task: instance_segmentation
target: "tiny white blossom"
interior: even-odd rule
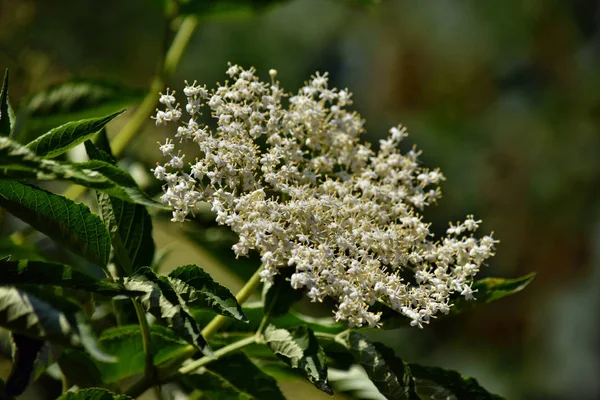
[[[247,70],[230,64],[226,72],[230,79],[210,92],[205,87],[187,83],[183,91],[189,122],[180,122],[174,136],[197,144],[200,155],[186,166],[184,156],[169,138],[158,149],[170,160],[152,170],[156,178],[165,182],[162,201],[173,208],[173,221],[182,223],[199,202],[210,202],[218,223],[228,225],[240,238],[233,248],[236,256],[246,256],[253,249],[260,253],[264,269],[260,274],[262,280],[270,283],[281,268],[295,268],[289,283],[294,289],[306,289],[308,298],[317,303],[330,296],[338,303],[333,317],[354,326],[379,326],[381,314],[373,310],[375,303],[381,302],[410,319],[412,326],[422,327],[439,313],[449,313],[453,294],[473,299],[472,281],[484,262],[493,255],[496,242],[490,235],[478,239],[473,236],[481,222],[470,215],[462,222],[450,225],[446,236],[436,240],[418,212],[442,196],[438,185],[445,179],[440,171],[423,168],[418,160],[420,153],[415,147],[403,154],[398,147],[407,134],[403,126],[392,127],[377,153],[360,141],[364,122],[359,115],[345,108],[352,104],[350,92],[329,87],[328,73],[313,75],[296,95],[286,94],[275,79],[277,70],[269,70],[270,83],[260,81],[253,68]],[[166,108],[156,111],[156,125],[182,120],[182,114],[173,92],[168,91],[158,99]],[[212,129],[198,118],[203,111],[215,120],[217,128]]]

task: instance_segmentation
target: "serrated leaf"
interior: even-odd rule
[[[142,294],[142,292],[132,292],[125,289],[115,282],[104,280],[99,280],[91,276],[64,265],[44,262],[24,260],[16,261],[0,260],[0,286],[4,286],[8,285],[15,286],[24,285],[51,286],[62,287],[110,296],[134,296]]]
[[[166,322],[170,328],[182,338],[202,351],[205,355],[212,356],[213,354],[201,333],[201,328],[190,314],[188,308],[168,281],[166,277],[158,277],[149,267],[142,267],[133,275],[125,279],[125,287],[130,290],[146,292],[139,299],[145,310],[157,318]]]
[[[133,400],[132,398],[126,395],[116,394],[106,389],[98,388],[91,388],[87,389],[81,389],[74,392],[68,392],[60,396],[57,400]]]
[[[115,383],[132,376],[144,373],[146,360],[140,328],[137,324],[104,330],[99,340],[102,347],[107,353],[116,355],[122,362],[116,363],[109,363],[95,362],[104,383]],[[189,346],[186,342],[178,338],[167,328],[155,325],[150,328],[150,347],[154,365],[158,367],[185,354]]]
[[[33,339],[18,333],[13,332],[11,336],[14,345],[13,350],[13,358],[10,372],[5,385],[5,392],[11,396],[17,396],[23,393],[32,379],[33,375],[35,362],[38,355],[44,344],[44,341]]]
[[[105,125],[124,112],[124,109],[112,114],[98,118],[93,118],[69,122],[53,129],[27,144],[26,147],[35,153],[37,156],[45,158],[52,158],[64,153],[73,147],[85,141],[102,129]]]
[[[182,14],[193,14],[205,17],[221,17],[227,15],[237,15],[235,16],[251,15],[256,12],[262,11],[279,3],[283,3],[283,0],[256,0],[252,1],[242,0],[182,0],[179,12]]]
[[[136,183],[130,175],[116,166],[106,162],[98,160],[80,163],[60,162],[53,160],[46,160],[38,157],[28,149],[7,138],[0,137],[0,179],[26,179],[49,180],[62,180],[72,182],[93,189],[97,190],[125,201],[156,207],[165,208],[165,206],[152,200],[139,189]]]
[[[0,287],[0,326],[20,334],[36,339],[49,341],[68,346],[78,346],[83,345],[90,354],[96,358],[110,362],[115,362],[114,358],[102,352],[99,348],[87,319],[78,305],[66,299],[41,290],[30,287],[26,290],[13,287]]]
[[[11,132],[11,120],[9,111],[8,94],[8,80],[9,76],[8,69],[6,69],[3,80],[2,87],[0,90],[0,136],[9,136]]]
[[[422,400],[459,400],[463,399],[482,400],[503,400],[501,396],[495,395],[490,393],[480,386],[474,378],[461,376],[458,372],[437,367],[428,367],[410,363],[410,368],[416,384],[416,389],[419,396]]]
[[[275,379],[264,373],[243,354],[238,353],[224,357],[210,363],[202,373],[195,373],[184,376],[182,380],[185,385],[200,390],[212,399],[240,399],[261,400],[265,399],[274,400],[284,400],[285,398],[278,387]]]
[[[243,312],[235,297],[228,289],[212,279],[210,275],[198,266],[194,265],[184,265],[176,269],[169,274],[170,282],[172,286],[188,307],[195,308],[208,308],[222,315],[228,316],[243,322],[248,321]]]
[[[303,294],[302,290],[295,290],[290,285],[289,278],[294,271],[294,268],[286,268],[281,270],[280,274],[275,276],[272,283],[266,284],[263,289],[263,298],[265,314],[269,314],[269,318],[277,317],[286,314],[292,305],[301,299]]]
[[[474,292],[475,300],[465,300],[464,297],[455,298],[454,305],[451,309],[451,314],[456,314],[474,306],[491,303],[492,302],[516,293],[522,290],[530,284],[535,278],[536,273],[531,273],[519,278],[514,279],[494,278],[490,277],[479,280],[473,283],[472,288]]]
[[[110,234],[112,243],[119,262],[129,274],[144,266],[150,266],[154,257],[155,247],[152,235],[152,222],[149,214],[144,206],[130,203],[104,193],[97,193],[97,198],[102,218]],[[102,148],[97,147],[90,141],[85,142],[86,151],[90,159],[103,161],[115,165],[104,129],[99,135],[100,143],[104,143]]]
[[[279,329],[272,325],[270,325],[265,329],[264,336],[265,341],[271,350],[281,359],[291,367],[298,370],[316,387],[328,394],[333,394],[327,379],[327,366],[324,352],[313,332],[306,326],[301,326],[293,330]]]
[[[379,390],[387,399],[410,400],[418,400],[409,366],[401,360],[393,355],[393,351],[379,343],[372,343],[362,335],[352,331],[345,339],[345,343],[348,349],[355,359],[365,370],[371,380]]]
[[[103,267],[107,264],[110,252],[110,238],[100,218],[91,212],[85,204],[78,203],[36,187],[9,180],[0,180],[0,205],[12,214],[26,222],[33,227],[66,247],[70,250]]]

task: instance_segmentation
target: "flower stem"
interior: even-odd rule
[[[142,336],[143,348],[145,355],[145,361],[144,380],[150,383],[154,387],[155,396],[157,400],[161,399],[156,372],[154,365],[151,347],[151,340],[149,327],[144,310],[138,301],[134,299],[132,300],[140,326]]]

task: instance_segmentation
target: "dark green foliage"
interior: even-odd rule
[[[302,290],[296,290],[291,287],[289,282],[289,278],[294,271],[294,268],[284,268],[279,274],[274,277],[273,283],[269,284],[265,284],[263,291],[263,298],[265,314],[268,314],[269,318],[278,317],[288,312],[291,306],[302,298],[303,292]]]
[[[417,392],[420,398],[424,400],[450,399],[495,400],[502,400],[502,397],[490,393],[481,387],[476,380],[470,377],[465,377],[455,371],[445,369],[437,367],[428,367],[415,364],[409,364],[414,379]]]
[[[7,379],[5,386],[5,393],[11,396],[17,396],[23,393],[30,381],[33,375],[35,362],[38,355],[45,342],[16,333],[11,334],[14,346],[13,359],[10,374]]]
[[[23,129],[19,129],[19,135],[24,141],[35,138],[57,126],[62,125],[68,122],[97,117],[97,116],[111,114],[130,104],[134,104],[141,100],[145,94],[143,90],[135,90],[112,82],[93,80],[75,80],[57,84],[37,93],[22,103],[22,111],[26,118],[23,122]]]
[[[104,383],[115,383],[127,378],[144,372],[145,360],[141,331],[139,325],[130,325],[105,330],[99,339],[102,348],[108,353],[113,354],[121,360],[119,363],[105,363],[96,361],[95,363]],[[180,339],[168,328],[159,326],[152,326],[150,331],[151,337],[151,350],[155,366],[160,366],[171,360],[179,358],[189,351],[189,345],[184,341]]]
[[[329,394],[333,394],[330,386],[327,380],[327,366],[325,358],[325,354],[313,332],[306,326],[301,326],[291,330],[279,329],[272,325],[269,325],[264,332],[264,337],[265,341],[271,350],[282,360],[291,367],[298,370],[314,385],[319,389]]]
[[[178,294],[166,277],[158,277],[149,267],[142,267],[133,275],[125,279],[125,287],[130,290],[141,291],[145,293],[139,299],[145,310],[157,318],[166,322],[170,328],[186,341],[196,347],[207,355],[213,355],[201,333],[201,328],[190,314],[188,308]]]
[[[23,260],[19,261],[14,261],[0,260],[0,286],[5,286],[9,285],[18,286],[27,286],[31,285],[42,286],[51,286],[61,287],[89,292],[109,296],[131,296],[143,294],[141,292],[130,292],[117,283],[107,280],[100,280],[65,265],[34,261]]]
[[[151,265],[154,256],[155,246],[152,237],[152,223],[149,213],[143,205],[130,203],[101,192],[97,192],[97,200],[99,205],[101,216],[109,232],[117,259],[125,271],[134,272],[141,267]],[[105,131],[101,130],[99,137],[102,148],[97,147],[90,141],[85,142],[86,151],[90,159],[97,160],[116,165],[111,153]]]
[[[76,203],[64,197],[59,196],[42,189],[15,181],[5,180],[0,180],[0,205],[14,215],[75,253],[80,255],[102,267],[106,266],[110,251],[110,238],[100,218],[91,212],[87,206],[81,203]]]
[[[225,287],[213,280],[211,276],[199,267],[195,265],[186,265],[177,268],[169,274],[169,281],[182,300],[188,307],[210,309],[222,315],[228,316],[237,320],[244,322],[248,322],[243,312],[234,295]]]
[[[355,359],[365,370],[371,380],[379,390],[387,399],[410,400],[418,400],[413,381],[410,369],[402,360],[395,358],[392,350],[380,344],[372,343],[362,335],[352,331],[345,339],[346,346]]]
[[[9,76],[8,69],[6,69],[5,72],[1,89],[0,90],[0,136],[8,136],[11,134],[14,123],[14,116],[10,107],[8,96],[8,91],[9,87],[8,82]]]
[[[251,1],[247,0],[183,0],[181,3],[180,12],[186,14],[195,14],[204,17],[218,17],[230,15],[240,16],[241,15],[248,15],[265,9],[284,2],[283,0],[255,0]]]
[[[13,141],[8,138],[0,137],[0,179],[12,179],[63,180],[78,184],[88,188],[94,189],[126,201],[156,207],[164,208],[164,206],[152,200],[141,191],[131,176],[116,166],[106,162],[97,160],[81,163],[59,162],[52,160],[46,160],[38,157],[28,149]]]
[[[41,290],[31,286],[26,289],[19,289],[9,286],[0,288],[0,326],[23,335],[41,340],[46,340],[67,346],[84,346],[88,352],[96,358],[110,362],[116,361],[113,357],[103,353],[99,348],[87,319],[79,305],[65,297],[60,297],[48,291]]]
[[[273,378],[263,372],[255,365],[243,354],[234,354],[215,361],[211,363],[204,372],[200,374],[196,373],[185,376],[182,381],[186,386],[200,390],[212,399],[232,400],[237,399],[260,400],[264,399],[281,400],[285,399]]]

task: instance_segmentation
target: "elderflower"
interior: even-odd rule
[[[284,268],[295,268],[289,283],[295,289],[306,289],[308,297],[316,303],[328,297],[336,300],[335,320],[346,320],[350,326],[379,326],[380,315],[373,306],[380,302],[411,319],[411,325],[421,327],[439,312],[449,313],[453,293],[472,299],[475,294],[471,285],[482,264],[494,253],[495,240],[489,235],[477,240],[473,235],[480,222],[470,215],[462,222],[451,224],[446,237],[436,240],[418,212],[441,197],[439,185],[444,178],[440,171],[422,167],[418,159],[420,152],[414,149],[402,154],[398,145],[408,136],[403,126],[392,127],[377,153],[360,140],[364,122],[358,114],[346,108],[352,104],[350,92],[329,87],[327,73],[314,75],[295,95],[285,93],[276,80],[277,71],[269,70],[270,82],[260,81],[253,68],[246,70],[231,64],[226,72],[230,80],[210,91],[195,82],[184,89],[189,122],[181,121],[181,112],[172,92],[160,96],[160,102],[167,108],[156,111],[156,125],[180,120],[175,137],[181,142],[192,141],[198,145],[201,156],[184,164],[184,155],[177,151],[172,139],[167,139],[159,150],[171,160],[153,169],[155,177],[165,182],[162,200],[173,208],[173,221],[182,222],[199,202],[210,202],[218,223],[229,226],[240,238],[232,248],[237,256],[246,256],[252,249],[259,252],[263,263],[262,280],[269,281]],[[216,129],[211,129],[198,118],[204,110],[216,121]]]

